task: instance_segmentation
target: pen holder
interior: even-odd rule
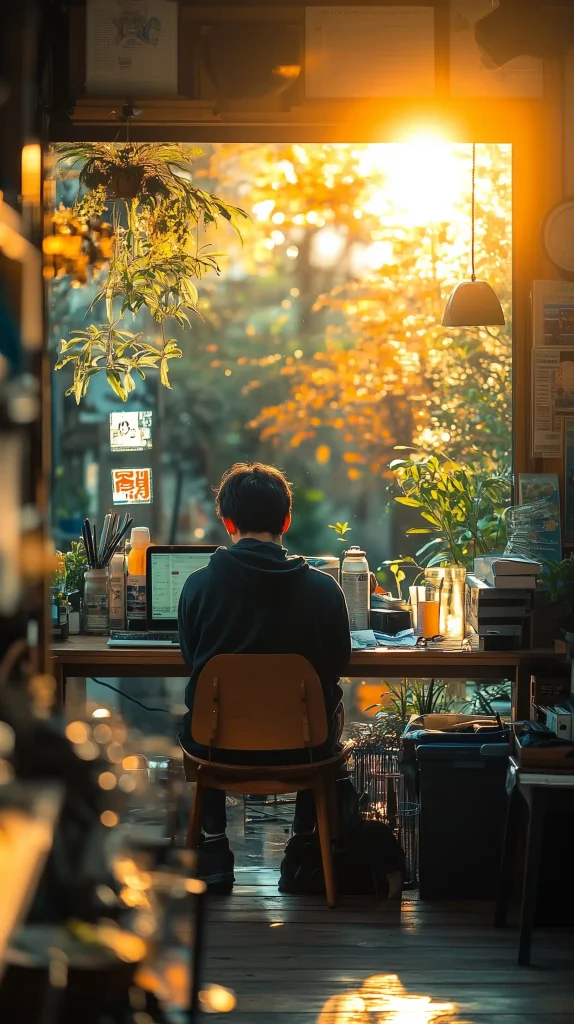
[[[85,634],[104,635],[109,632],[109,591],[108,568],[102,569],[91,569],[85,572],[84,606]]]

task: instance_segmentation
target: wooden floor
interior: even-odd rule
[[[212,1015],[210,1020],[235,1024],[429,1024],[433,1021],[472,1024],[570,1024],[574,1021],[574,930],[536,931],[532,968],[517,967],[517,928],[500,931],[491,927],[493,907],[483,904],[422,904],[414,894],[405,894],[402,907],[374,906],[368,900],[343,900],[339,909],[329,910],[320,898],[280,896],[277,891],[277,866],[286,837],[282,826],[261,825],[244,838],[239,822],[229,829],[238,863],[236,888],[231,896],[209,898],[205,979],[235,990],[238,1008],[230,1015]]]

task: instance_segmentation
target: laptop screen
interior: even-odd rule
[[[148,553],[151,560],[151,594],[148,599],[151,603],[151,618],[155,621],[164,622],[177,620],[179,600],[185,582],[192,573],[208,564],[212,551],[154,551],[152,547]]]

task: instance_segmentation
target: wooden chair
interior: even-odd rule
[[[309,789],[314,792],[327,900],[330,908],[336,905],[336,888],[331,840],[337,829],[335,782],[338,770],[351,754],[352,743],[347,744],[333,759],[312,761],[312,749],[324,743],[328,735],[327,715],[320,680],[311,665],[300,655],[217,655],[205,666],[198,680],[194,702],[191,729],[193,740],[209,749],[209,760],[202,760],[184,751],[185,778],[198,784],[189,822],[187,848],[196,848],[200,839],[204,790],[210,788],[245,794],[284,794]],[[264,751],[301,750],[301,765],[272,766],[249,765],[249,752]],[[229,765],[217,761],[217,749],[245,751],[247,764]]]

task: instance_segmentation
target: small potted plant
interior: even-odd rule
[[[344,523],[338,522],[335,524],[330,524],[328,529],[332,529],[337,535],[337,539],[342,545],[346,545],[348,540],[347,535],[352,529],[347,522]],[[342,579],[342,565],[345,554],[344,548],[341,548],[339,556],[339,578]]]
[[[52,574],[50,582],[51,612],[51,626],[53,636],[59,639],[67,639],[69,630],[68,613],[68,601],[66,589],[66,576],[65,557],[61,551],[56,553],[57,564]]]
[[[546,562],[542,564],[541,580],[545,587],[546,602],[542,605],[538,601],[535,609],[534,632],[534,645],[538,646],[537,635],[541,635],[540,645],[544,646],[544,637],[566,641],[569,658],[574,658],[574,553],[557,563]]]

